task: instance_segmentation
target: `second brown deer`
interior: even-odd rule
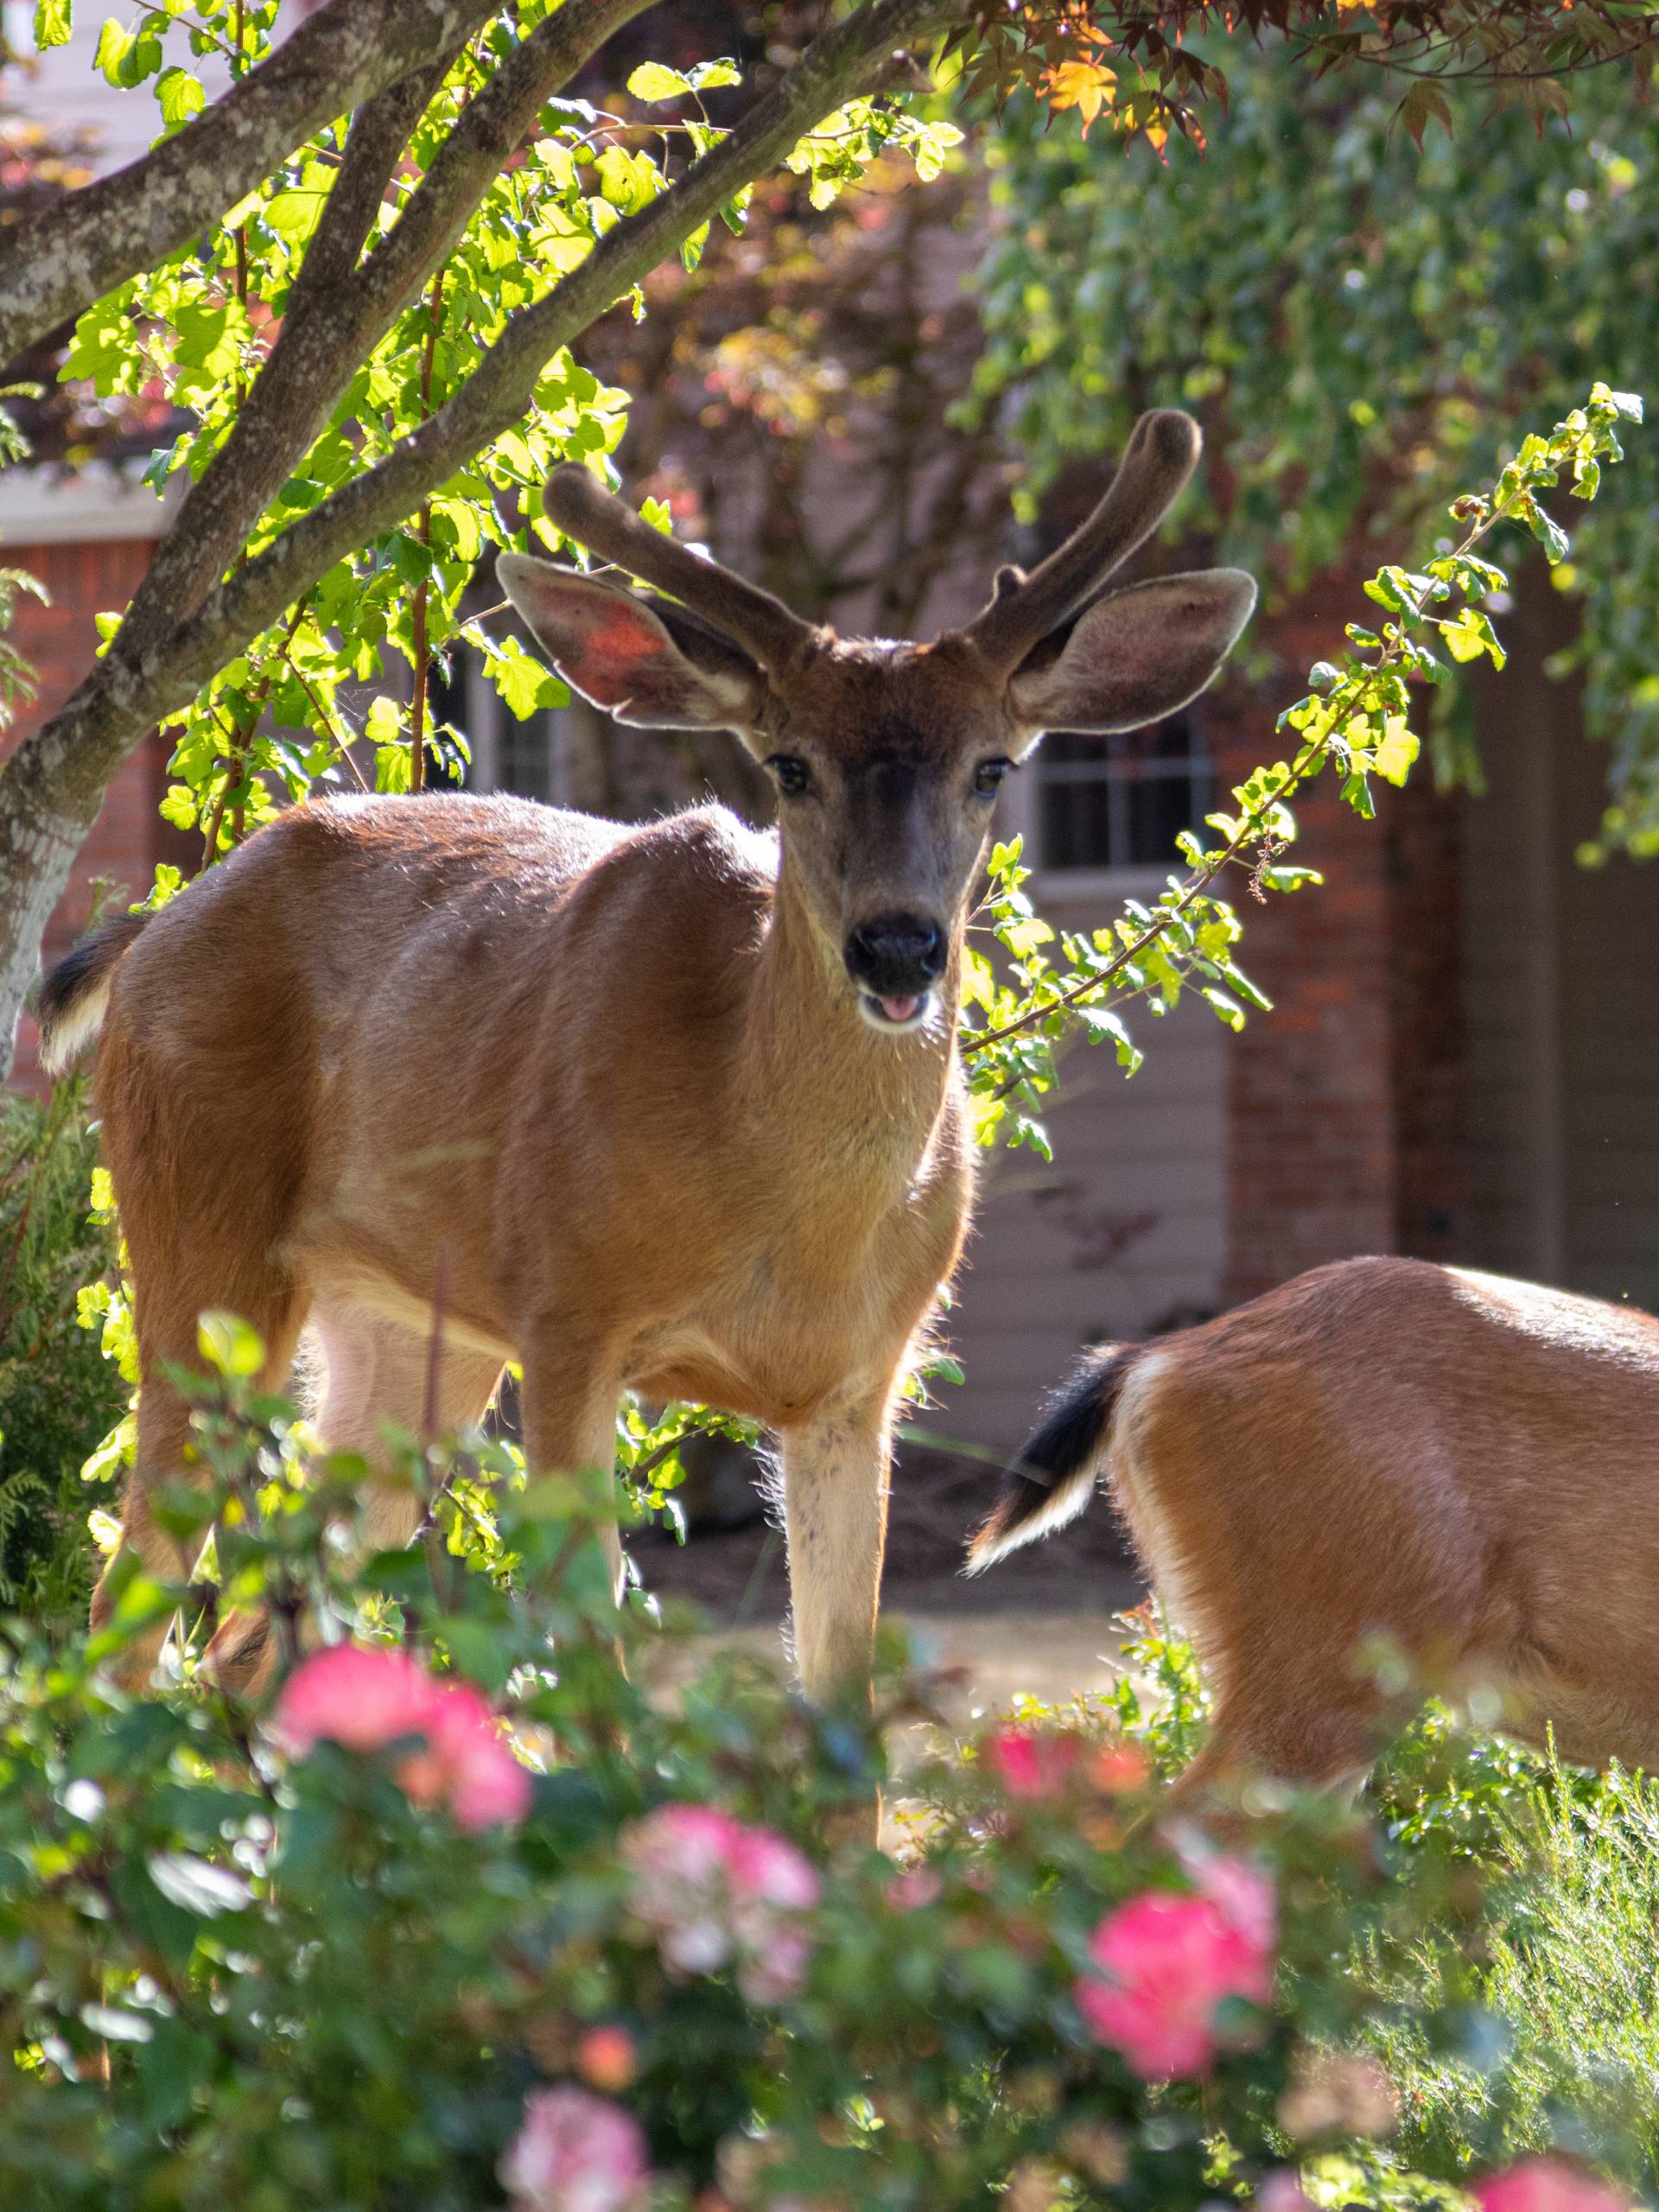
[[[1193,1643],[1215,1699],[1211,1741],[1181,1780],[1186,1794],[1263,1775],[1323,1784],[1360,1774],[1429,1686],[1466,1695],[1476,1714],[1576,1762],[1659,1767],[1659,1645],[1651,1624],[1659,1573],[1659,1319],[1536,1285],[1401,1258],[1371,1258],[1315,1269],[1213,1321],[1147,1344],[1107,1347],[1087,1357],[1011,1470],[1001,1499],[969,1549],[973,1572],[1076,1518],[1105,1477],[1149,1575]]]
[[[153,1514],[155,1488],[185,1471],[190,1412],[168,1370],[194,1364],[202,1310],[230,1309],[257,1328],[279,1383],[308,1324],[321,1349],[323,1440],[379,1458],[382,1424],[454,1426],[481,1417],[508,1358],[522,1362],[524,1451],[537,1471],[611,1468],[620,1394],[699,1401],[758,1420],[779,1439],[797,1658],[805,1691],[823,1700],[868,1683],[883,1547],[890,1440],[906,1363],[958,1256],[969,1215],[971,1150],[956,1045],[959,957],[1000,781],[1046,728],[1117,731],[1168,714],[1207,684],[1249,614],[1254,586],[1234,570],[1165,577],[1110,594],[1105,580],[1155,528],[1196,463],[1197,427],[1168,411],[1145,416],[1094,516],[1028,577],[1007,569],[977,619],[924,645],[842,639],[647,525],[579,466],[555,473],[545,504],[563,535],[657,588],[655,596],[520,554],[500,558],[500,580],[553,665],[588,699],[634,726],[729,728],[775,779],[781,822],[774,837],[714,807],[632,828],[509,799],[433,796],[308,804],[280,817],[156,914],[124,918],[75,950],[43,987],[44,1047],[57,1066],[101,1028],[95,1095],[132,1270],[143,1387],[122,1538],[160,1578],[185,1580],[194,1564]],[[389,1481],[370,1497],[372,1541],[408,1541],[419,1503]],[[251,1680],[266,1662],[252,1631],[220,1672]],[[428,1340],[443,1344],[435,1403],[428,1403]]]

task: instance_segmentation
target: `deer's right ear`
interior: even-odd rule
[[[497,578],[555,668],[583,697],[628,724],[660,728],[726,728],[742,732],[751,726],[762,702],[766,680],[743,652],[677,606],[662,601],[659,611],[620,588],[528,556],[504,552],[497,560]]]

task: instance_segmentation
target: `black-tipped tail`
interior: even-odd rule
[[[36,1000],[36,1014],[41,1033],[41,1058],[43,1067],[52,1075],[61,1074],[99,1031],[116,965],[151,917],[149,910],[124,912],[82,938],[44,977]]]
[[[1106,1347],[1088,1354],[1050,1406],[1046,1417],[1008,1470],[998,1503],[969,1542],[966,1571],[979,1573],[1013,1550],[1066,1525],[1085,1510],[1104,1459],[1122,1384],[1143,1346],[1133,1344]]]

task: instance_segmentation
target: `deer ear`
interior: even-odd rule
[[[551,663],[581,696],[627,723],[643,727],[748,728],[759,709],[765,689],[764,677],[746,654],[696,618],[665,601],[651,605],[620,588],[531,556],[505,552],[497,559],[497,578]]]
[[[1057,653],[1051,639],[1037,649],[1010,680],[1009,696],[1017,720],[1028,729],[1105,734],[1138,728],[1175,712],[1208,685],[1244,626],[1255,604],[1254,580],[1240,570],[1216,569],[1156,579],[1098,599],[1077,618]]]

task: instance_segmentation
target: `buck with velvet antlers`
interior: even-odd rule
[[[1169,576],[1108,594],[1104,581],[1156,527],[1197,461],[1197,426],[1168,410],[1143,417],[1096,513],[1029,577],[1008,568],[978,619],[925,645],[842,639],[646,525],[580,467],[560,468],[546,486],[547,513],[566,537],[656,588],[658,597],[518,554],[501,556],[499,578],[554,666],[587,699],[635,726],[729,728],[772,772],[780,799],[775,838],[713,807],[631,828],[500,797],[351,799],[302,805],[270,824],[158,913],[123,918],[72,952],[42,988],[45,1048],[56,1066],[102,1026],[96,1096],[131,1266],[143,1387],[123,1537],[156,1576],[181,1581],[194,1566],[152,1514],[153,1489],[183,1472],[190,1415],[167,1370],[194,1363],[200,1313],[228,1308],[259,1331],[278,1384],[308,1323],[322,1351],[321,1436],[374,1459],[383,1423],[449,1427],[481,1418],[508,1358],[522,1362],[525,1455],[538,1471],[612,1466],[620,1394],[699,1401],[760,1420],[779,1440],[797,1661],[806,1693],[823,1700],[868,1685],[884,1539],[890,1438],[907,1358],[957,1257],[969,1213],[971,1150],[955,1040],[960,950],[1000,781],[1046,729],[1122,731],[1170,713],[1208,683],[1249,615],[1255,587],[1233,570]],[[371,1541],[401,1546],[416,1525],[418,1501],[389,1481],[367,1500]],[[264,1624],[245,1623],[214,1657],[229,1680],[262,1672]],[[427,1382],[432,1331],[442,1332],[435,1406]]]

